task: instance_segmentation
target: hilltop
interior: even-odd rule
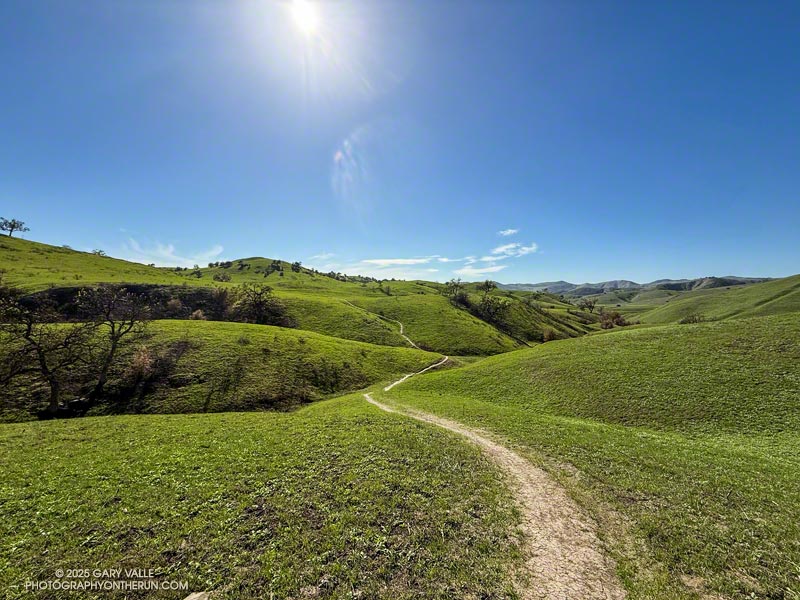
[[[241,283],[263,283],[273,288],[276,296],[285,306],[288,317],[298,328],[345,339],[397,346],[409,345],[400,334],[398,321],[402,322],[410,335],[422,349],[456,355],[487,355],[505,352],[550,338],[578,336],[594,329],[591,316],[571,314],[570,305],[551,295],[544,295],[535,304],[525,295],[508,294],[496,289],[493,294],[503,296],[508,304],[507,321],[486,322],[478,313],[456,305],[443,295],[445,286],[434,282],[384,280],[333,273],[321,273],[296,263],[269,258],[255,257],[213,263],[196,269],[155,267],[20,239],[4,237],[0,241],[0,267],[4,280],[31,293],[55,293],[59,290],[103,283],[168,286],[174,289],[199,288],[230,288]],[[187,292],[180,292],[182,299],[192,295]]]
[[[659,279],[645,284],[623,279],[591,283],[576,284],[564,281],[535,283],[499,284],[501,288],[514,291],[547,291],[551,293],[578,297],[602,294],[619,290],[644,290],[661,289],[682,291],[758,283],[770,280],[768,278],[740,277],[736,276],[716,277],[712,276],[692,279]]]

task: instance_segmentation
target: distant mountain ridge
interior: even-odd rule
[[[718,277],[712,276],[693,279],[661,279],[646,283],[639,283],[628,280],[613,280],[595,283],[588,283],[576,284],[565,281],[531,283],[497,284],[500,288],[512,291],[542,291],[546,290],[551,293],[575,296],[586,296],[604,293],[617,290],[646,289],[661,289],[677,291],[685,291],[742,285],[767,281],[772,278],[761,278],[732,276]]]

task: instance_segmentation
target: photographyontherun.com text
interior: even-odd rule
[[[26,581],[22,587],[27,591],[91,591],[95,592],[118,591],[154,591],[175,590],[184,591],[188,589],[188,582],[184,581],[160,579],[154,569],[128,568],[112,568],[108,569],[58,569],[54,572],[55,578],[32,581]]]

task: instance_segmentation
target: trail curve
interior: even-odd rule
[[[466,427],[460,423],[418,410],[394,408],[375,400],[370,393],[364,393],[366,400],[383,411],[399,414],[446,429],[463,437],[480,448],[489,458],[509,476],[514,494],[522,514],[521,526],[525,536],[525,555],[524,576],[520,578],[519,593],[524,600],[621,600],[626,598],[626,593],[617,576],[615,563],[605,552],[597,535],[595,523],[546,472],[512,450],[491,439],[486,433]],[[446,357],[418,372],[407,375],[383,388],[387,391],[409,379],[445,364],[450,358]]]

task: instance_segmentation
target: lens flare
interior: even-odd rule
[[[318,11],[314,5],[306,0],[292,0],[291,10],[296,25],[301,32],[307,36],[311,36],[318,32],[320,23]]]

